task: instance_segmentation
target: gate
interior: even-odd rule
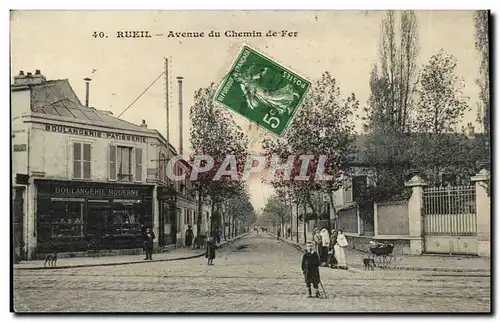
[[[469,254],[477,255],[477,235],[475,186],[463,186],[453,187],[449,186],[447,187],[435,187],[425,188],[423,198],[424,221],[423,225],[424,233],[424,250],[428,253]]]

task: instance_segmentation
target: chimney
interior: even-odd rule
[[[141,122],[140,127],[145,128],[147,128],[147,125],[145,120],[142,120],[142,124]]]
[[[14,76],[14,85],[19,85],[23,84],[23,82],[25,78],[24,72],[22,71],[20,71],[19,74],[20,75]]]
[[[85,106],[88,107],[89,107],[89,84],[91,80],[91,79],[87,77],[88,78],[84,78],[84,80],[86,84],[86,93]]]
[[[468,135],[472,137],[472,135],[473,137],[475,133],[475,129],[472,123],[468,123]]]
[[[44,75],[42,75],[40,70],[38,68],[35,72],[35,73],[31,78],[32,80],[32,84],[42,84],[46,82],[46,79]]]
[[[26,72],[26,76],[23,71],[19,71],[19,75],[15,76],[14,77],[14,85],[32,85],[43,84],[47,81],[46,80],[45,76],[41,74],[41,70],[37,69],[34,75],[30,72]]]
[[[178,82],[179,92],[179,135],[179,155],[182,155],[183,151],[183,112],[182,114],[183,106],[182,95],[183,95],[182,91],[182,87],[183,77],[179,76],[177,78]]]

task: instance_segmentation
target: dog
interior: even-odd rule
[[[370,270],[368,269],[374,270],[374,266],[375,268],[376,266],[375,262],[372,256],[366,256],[363,258],[363,262],[365,270]]]
[[[55,252],[47,254],[46,253],[45,258],[44,266],[45,268],[48,262],[49,267],[53,267],[57,266],[57,253]]]

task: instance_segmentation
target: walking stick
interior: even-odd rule
[[[325,299],[328,299],[328,296],[325,290],[321,281],[321,279],[319,282],[323,291],[324,295],[325,295]]]

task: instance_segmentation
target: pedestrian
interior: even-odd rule
[[[318,255],[315,251],[312,243],[308,243],[306,252],[303,256],[301,266],[305,281],[308,292],[308,297],[312,297],[311,284],[312,284],[315,290],[315,296],[320,297],[319,287],[320,279],[319,269],[320,263]]]
[[[287,234],[288,236],[286,237],[291,238],[291,230],[290,226],[287,230]]]
[[[155,235],[153,231],[148,227],[146,230],[144,244],[145,251],[146,253],[146,258],[143,260],[152,260],[153,246],[153,240],[155,239]]]
[[[322,244],[322,238],[319,232],[319,230],[316,226],[313,231],[313,238],[315,251],[318,255],[319,257],[320,248]]]
[[[321,237],[320,256],[321,264],[325,266],[326,266],[327,260],[330,238],[329,234],[326,228],[323,228],[320,233]]]
[[[216,241],[219,245],[221,241],[221,239],[222,231],[219,229],[218,231],[217,229],[216,237]]]
[[[345,249],[348,245],[347,239],[344,235],[342,230],[338,231],[337,239],[337,243],[335,246],[335,256],[337,260],[338,264],[338,267],[342,269],[347,269],[346,257],[345,253]]]
[[[335,230],[332,230],[331,233],[330,243],[329,247],[328,258],[328,264],[332,269],[337,268],[337,261],[335,255],[335,246],[337,243],[337,234]]]
[[[213,236],[210,236],[207,241],[206,252],[205,256],[207,259],[207,264],[209,265],[213,265],[213,259],[215,259],[216,255],[216,249],[218,248],[214,240]]]
[[[277,238],[278,240],[281,236],[281,232],[279,229],[277,232]]]
[[[185,233],[185,246],[187,247],[191,247],[192,245],[194,234],[192,230],[192,226],[190,225],[188,225],[188,228]]]

